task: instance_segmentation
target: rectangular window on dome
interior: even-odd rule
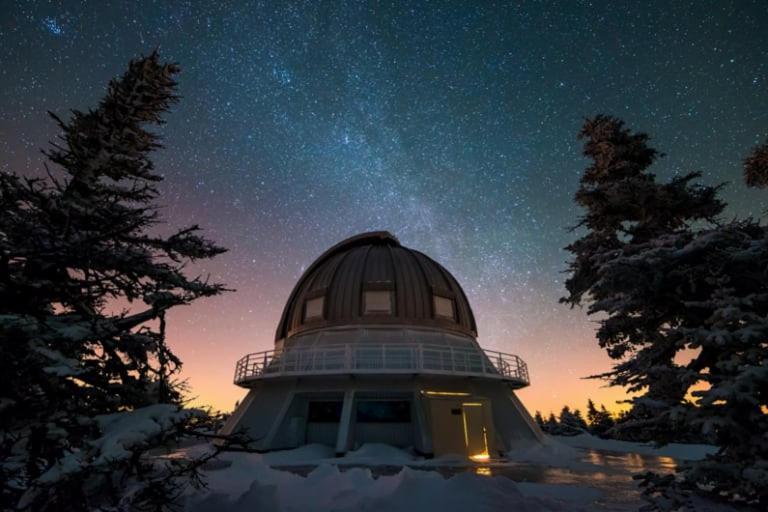
[[[323,318],[324,296],[312,298],[307,300],[305,304],[305,309],[304,320],[319,319]]]
[[[436,317],[447,318],[455,321],[455,316],[454,301],[449,298],[437,295],[433,295],[434,303],[434,309]]]
[[[364,292],[363,304],[364,314],[392,314],[392,292],[388,290],[368,290]]]

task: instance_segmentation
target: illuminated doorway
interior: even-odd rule
[[[466,402],[462,404],[462,410],[463,414],[465,442],[468,456],[475,461],[487,461],[490,457],[488,446],[488,429],[486,426],[485,411],[486,405],[481,402]]]
[[[490,405],[486,400],[473,397],[441,396],[433,394],[428,394],[429,408],[432,427],[433,452],[435,456],[451,454],[467,456],[473,460],[481,462],[489,460],[492,447],[493,432]]]

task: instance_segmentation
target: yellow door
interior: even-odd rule
[[[454,454],[459,455],[466,453],[466,446],[463,425],[463,409],[460,400],[440,399],[430,399],[433,440],[433,453],[436,455]]]
[[[466,455],[477,461],[489,460],[489,440],[493,440],[492,419],[490,412],[490,405],[486,400],[470,401],[459,399],[434,398],[429,400],[432,426],[433,453],[437,456],[449,454],[455,454]]]
[[[464,425],[465,443],[468,457],[479,461],[489,459],[488,440],[488,429],[486,428],[484,404],[479,402],[464,402],[462,406]]]

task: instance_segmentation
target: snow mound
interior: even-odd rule
[[[704,444],[693,444],[671,443],[661,447],[657,447],[650,443],[643,443],[603,439],[587,434],[582,434],[571,437],[556,437],[559,442],[575,448],[582,448],[621,452],[635,453],[643,455],[664,456],[680,460],[687,460],[694,461],[703,459],[708,455],[716,453],[717,447]]]
[[[267,453],[262,456],[265,463],[272,465],[281,465],[308,464],[335,457],[335,451],[329,446],[318,444],[309,444],[293,449]]]
[[[589,510],[589,503],[598,497],[594,490],[572,486],[532,484],[519,485],[506,478],[480,476],[467,472],[445,479],[437,472],[417,470],[405,467],[397,475],[374,477],[368,468],[353,468],[343,472],[336,466],[325,464],[319,466],[305,477],[269,468],[261,458],[252,457],[253,454],[226,454],[233,461],[229,467],[207,472],[209,486],[207,490],[191,491],[186,500],[185,507],[187,512],[231,512],[243,510],[268,510],[276,512],[311,511],[333,512],[376,511],[411,512],[415,510],[449,512],[486,512],[502,510],[546,511],[553,512]]]
[[[417,458],[409,452],[386,444],[374,443],[362,444],[359,449],[347,453],[343,459],[344,463],[374,464],[383,465],[396,465],[414,462]]]
[[[203,412],[193,409],[182,409],[174,405],[164,404],[156,404],[134,410],[96,416],[95,419],[101,430],[103,435],[92,443],[99,453],[94,462],[98,464],[130,458],[136,448],[146,448],[151,442],[153,438],[194,416]]]
[[[605,469],[584,460],[584,453],[580,450],[576,448],[560,442],[550,437],[545,444],[533,444],[516,448],[506,453],[505,456],[509,461],[516,462],[530,463],[547,467],[553,467],[566,468],[576,470],[598,470]]]

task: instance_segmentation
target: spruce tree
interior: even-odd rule
[[[716,443],[720,451],[704,460],[685,464],[678,479],[667,479],[651,474],[645,475],[646,490],[657,509],[664,510],[667,502],[687,504],[686,494],[705,490],[716,498],[748,503],[763,508],[768,507],[768,412],[768,226],[747,218],[702,230],[665,256],[674,272],[685,275],[697,288],[687,292],[688,319],[669,329],[686,340],[683,347],[692,355],[689,362],[678,369],[678,380],[688,385],[697,382],[704,383],[702,389],[693,391],[695,407],[670,407],[669,414]]]
[[[614,426],[615,422],[610,412],[601,404],[599,415],[598,426],[601,432],[597,435],[606,436]]]
[[[575,409],[573,412],[573,416],[575,425],[583,432],[588,432],[588,427],[587,423],[579,409]]]
[[[615,425],[610,414],[603,404],[598,411],[593,401],[589,398],[587,406],[587,421],[589,425],[589,432],[594,435],[601,437],[605,437],[610,429]]]
[[[587,408],[587,420],[590,425],[591,426],[595,424],[598,418],[599,413],[595,406],[594,402],[590,399],[588,399]]]
[[[589,305],[589,313],[603,313],[597,335],[599,342],[617,362],[612,372],[600,376],[640,394],[612,431],[624,436],[661,443],[688,436],[692,426],[715,440],[720,450],[715,456],[685,465],[677,479],[645,474],[644,484],[657,509],[686,503],[685,492],[711,492],[714,496],[768,507],[768,439],[764,436],[768,428],[768,260],[768,226],[751,219],[720,223],[716,218],[724,206],[717,196],[718,188],[691,185],[692,174],[659,185],[646,169],[650,162],[646,136],[631,135],[617,119],[599,117],[585,124],[585,154],[594,159],[575,198],[587,210],[583,223],[588,233],[568,248],[574,253],[566,303]],[[751,186],[760,186],[764,155],[759,147],[745,162],[745,176]],[[696,383],[705,383],[703,389],[693,392],[693,405],[684,396]],[[620,211],[621,202],[629,199],[624,212]]]
[[[748,157],[744,160],[744,179],[748,187],[764,188],[768,187],[768,141],[754,148]]]
[[[570,407],[566,405],[562,409],[559,416],[559,425],[557,434],[565,436],[574,436],[586,432],[587,426],[579,410],[571,411]]]
[[[559,424],[557,419],[554,413],[550,412],[550,414],[547,419],[545,425],[545,429],[544,427],[545,432],[551,435],[558,435],[559,431]]]
[[[579,135],[585,141],[584,153],[592,162],[583,175],[575,199],[585,212],[575,229],[584,229],[586,234],[566,248],[574,255],[566,284],[568,295],[561,301],[573,306],[586,304],[589,314],[603,314],[597,333],[599,343],[617,363],[612,371],[595,377],[607,379],[612,385],[625,386],[631,391],[643,393],[632,401],[632,411],[622,429],[625,438],[647,440],[675,435],[669,416],[661,413],[683,402],[687,386],[678,380],[674,358],[682,341],[678,333],[669,332],[666,327],[677,325],[685,308],[654,261],[637,261],[637,253],[676,242],[677,238],[689,232],[693,223],[714,221],[724,206],[717,197],[718,188],[692,184],[699,174],[691,173],[660,184],[649,170],[660,154],[648,144],[649,137],[643,133],[631,133],[621,120],[607,116],[598,116],[586,121]]]
[[[2,482],[2,509],[85,510],[120,507],[162,509],[179,495],[182,474],[194,477],[200,461],[168,461],[161,464],[146,456],[148,449],[169,445],[207,421],[204,413],[183,408],[182,388],[175,376],[182,364],[165,341],[166,316],[169,309],[222,293],[223,286],[201,277],[187,277],[185,265],[221,254],[225,250],[200,236],[196,225],[162,236],[157,209],[159,175],[155,170],[149,154],[160,147],[160,139],[147,128],[162,123],[162,117],[176,100],[176,65],[161,63],[156,53],[131,62],[125,75],[112,81],[99,107],[85,112],[73,111],[68,120],[51,113],[62,135],[45,154],[53,165],[48,179],[31,179],[0,172],[0,371],[4,383],[0,391],[0,478]]]

